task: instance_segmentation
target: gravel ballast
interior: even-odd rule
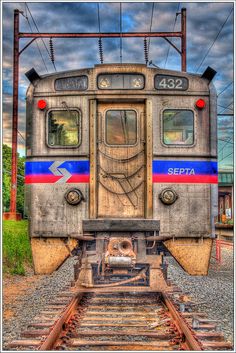
[[[196,311],[205,311],[210,319],[215,320],[219,320],[219,329],[224,333],[225,337],[228,341],[233,342],[233,316],[234,312],[233,301],[234,297],[233,286],[233,250],[225,248],[222,251],[222,264],[217,270],[215,259],[211,260],[211,264],[208,276],[191,276],[185,273],[175,260],[171,257],[166,258],[168,265],[168,278],[182,290],[190,296],[195,303],[200,303],[196,307]],[[34,317],[39,315],[46,305],[55,298],[60,291],[73,280],[73,267],[76,257],[67,260],[60,268],[51,275],[42,275],[36,283],[36,285],[14,302],[14,310],[15,316],[9,319],[3,321],[3,348],[7,351],[7,343],[20,337],[20,333],[25,330],[32,321]],[[3,309],[8,309],[6,304]],[[215,257],[215,251],[213,248],[213,254]],[[12,305],[8,308],[12,308]]]
[[[3,346],[4,350],[7,350],[7,344],[11,341],[19,338],[22,331],[26,330],[28,325],[33,321],[34,317],[39,315],[41,311],[45,309],[46,304],[55,299],[58,293],[73,280],[73,265],[77,259],[74,257],[69,257],[59,269],[52,274],[48,275],[42,275],[34,288],[33,288],[27,293],[20,297],[21,298],[14,303],[14,310],[15,314],[13,318],[3,321],[3,330],[2,334],[3,338]],[[3,301],[3,309],[6,310],[8,306],[4,306],[4,299]],[[12,305],[10,307],[12,310]]]
[[[186,291],[194,303],[199,303],[199,305],[195,306],[196,311],[202,311],[206,312],[209,319],[214,320],[220,320],[217,323],[219,330],[223,332],[227,341],[233,342],[234,308],[234,294],[233,259],[233,248],[222,248],[222,264],[218,268],[216,262],[212,257],[208,276],[191,276],[186,273],[172,257],[167,257],[168,269],[168,278],[178,287],[186,293]],[[215,257],[215,247],[213,247],[212,254]]]

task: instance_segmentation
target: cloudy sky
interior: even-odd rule
[[[202,73],[209,65],[217,71],[214,81],[218,94],[218,113],[233,113],[233,23],[234,17],[233,2],[155,2],[151,27],[151,16],[154,2],[122,2],[122,32],[148,31],[165,31],[180,30],[180,16],[175,20],[175,15],[182,7],[187,7],[187,71],[191,73]],[[41,32],[98,32],[98,3],[86,2],[44,2],[2,2],[2,9],[3,91],[3,142],[11,145],[12,80],[13,22],[13,12],[15,7],[24,12],[24,16],[20,16],[20,32],[37,32],[36,26]],[[25,117],[25,93],[29,83],[24,74],[33,66],[40,75],[55,72],[45,46],[49,48],[49,40],[45,38],[44,43],[39,39],[20,55],[19,117],[19,121],[18,150],[24,156]],[[97,39],[54,39],[55,62],[56,70],[61,71],[89,67],[99,63],[99,56]],[[228,168],[232,166],[233,160],[233,117],[224,115],[218,118],[219,159],[220,167]],[[152,38],[150,44],[149,60],[162,68],[180,70],[180,55],[161,38]],[[120,32],[120,3],[107,3],[99,2],[100,32]],[[130,63],[144,63],[143,38],[124,38],[122,42],[122,61]],[[103,39],[104,63],[114,63],[120,61],[120,38],[115,39]],[[20,44],[21,48],[26,44],[27,40],[21,39]],[[178,39],[173,39],[173,43],[179,45]],[[39,53],[38,46],[42,54]]]

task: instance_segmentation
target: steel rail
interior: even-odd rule
[[[188,346],[189,350],[196,351],[200,351],[204,350],[202,346],[197,340],[194,336],[194,334],[190,329],[183,318],[181,316],[176,309],[173,303],[169,297],[164,293],[162,293],[163,302],[167,307],[175,322],[175,323],[181,334],[183,334],[186,341],[182,343]]]
[[[205,350],[195,337],[193,333],[188,326],[185,321],[178,312],[170,298],[166,294],[162,292],[162,298],[164,303],[168,309],[180,334],[182,334],[184,338],[183,345],[186,349],[193,351],[201,351]],[[80,293],[73,298],[67,307],[62,315],[53,327],[50,333],[47,337],[45,341],[39,346],[38,351],[48,351],[52,350],[63,329],[63,326],[68,319],[70,318],[76,307],[82,298],[84,293]]]
[[[42,343],[38,349],[40,351],[45,351],[52,350],[53,346],[60,335],[63,328],[64,323],[67,321],[75,310],[76,307],[82,298],[84,293],[80,293],[73,297],[71,301],[67,306],[61,317],[60,317],[56,323],[53,327],[50,333],[47,337],[45,341]]]
[[[23,339],[14,341],[9,344],[8,348],[33,347],[38,351],[51,351],[55,349],[64,350],[68,347],[97,346],[128,346],[133,348],[142,346],[153,347],[167,347],[172,349],[178,346],[178,350],[189,351],[203,351],[210,348],[217,349],[232,349],[232,343],[224,341],[222,333],[208,330],[215,329],[215,325],[209,324],[212,320],[203,319],[206,314],[195,312],[185,312],[181,314],[176,306],[180,302],[175,300],[174,293],[179,293],[178,288],[171,287],[170,295],[165,291],[157,292],[149,298],[143,292],[141,297],[132,297],[134,290],[129,287],[124,287],[120,291],[118,286],[115,291],[110,288],[108,292],[102,288],[102,292],[96,287],[96,292],[103,295],[84,297],[86,288],[79,292],[75,288],[70,292],[62,293],[61,300],[52,302],[46,311],[41,312],[43,322],[30,324],[29,327],[34,327],[23,333]],[[143,336],[152,337],[156,340],[146,342],[127,338],[120,340],[115,336]],[[196,315],[201,323],[198,327],[204,331],[195,331],[193,321],[191,330],[191,319],[196,319]],[[71,295],[74,291],[74,295],[64,307],[67,294]],[[115,340],[105,339],[101,340],[99,336],[114,336]],[[128,292],[128,297],[120,297],[118,293]],[[77,327],[87,327],[86,330],[77,331]],[[151,321],[148,325],[145,316],[145,312]],[[132,307],[138,305],[138,311],[133,311]],[[156,327],[160,327],[161,331],[151,331]],[[142,287],[135,287],[137,291],[141,293]],[[99,337],[95,340],[90,340],[89,336]],[[54,309],[58,314],[53,319],[50,315],[55,314]],[[109,327],[108,332],[103,330],[102,327]],[[113,307],[109,312],[107,305]],[[108,297],[104,297],[104,293],[109,293]],[[172,326],[174,330],[169,330],[168,326]],[[50,314],[48,318],[43,315]],[[153,305],[157,310],[153,311]]]

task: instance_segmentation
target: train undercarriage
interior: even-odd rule
[[[43,243],[43,251],[48,257],[43,259],[48,271],[55,265],[55,260],[57,256],[62,260],[62,252],[55,246],[55,241],[59,240],[66,251],[64,258],[68,257],[71,252],[79,258],[74,268],[76,286],[82,290],[91,291],[102,289],[115,290],[121,289],[128,290],[143,291],[161,291],[166,290],[167,286],[166,279],[167,265],[165,262],[165,255],[172,255],[182,267],[187,272],[192,275],[206,275],[208,270],[212,244],[212,239],[199,234],[192,237],[176,237],[172,234],[159,235],[160,223],[158,220],[138,219],[89,219],[83,221],[83,234],[74,233],[70,234],[70,240],[44,238],[32,238],[32,242],[37,241],[35,254],[33,254],[40,272],[40,259],[39,255],[40,239]],[[46,252],[44,247],[51,243]],[[73,241],[72,245],[69,248],[69,241]],[[54,258],[54,263],[49,263]]]

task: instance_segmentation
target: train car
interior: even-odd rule
[[[214,235],[214,219],[217,215],[217,145],[216,92],[211,81],[215,72],[210,67],[201,75],[149,67],[142,64],[101,64],[92,68],[75,70],[40,76],[32,69],[26,74],[31,82],[27,92],[27,137],[25,179],[29,218],[31,243],[35,274],[51,273],[59,267],[71,253],[78,255],[78,264],[76,268],[76,278],[79,286],[88,288],[124,286],[154,290],[162,289],[165,266],[164,254],[168,251],[178,262],[186,272],[192,275],[207,275]]]

